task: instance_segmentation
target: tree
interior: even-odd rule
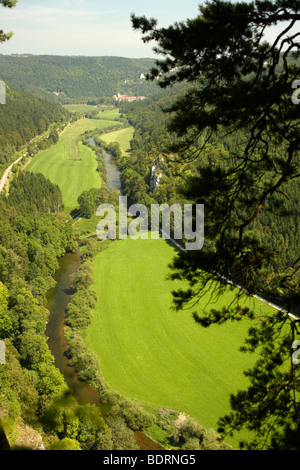
[[[8,336],[8,332],[11,330],[12,326],[12,321],[9,315],[8,308],[8,290],[2,282],[0,280],[0,339],[4,338]]]
[[[189,290],[174,292],[174,305],[178,310],[189,304],[195,305],[208,289],[218,296],[226,289],[228,279],[252,293],[261,292],[269,298],[275,299],[289,312],[296,310],[299,305],[299,254],[289,261],[289,265],[284,272],[279,270],[275,260],[280,245],[275,249],[256,236],[252,228],[265,214],[285,218],[285,225],[296,215],[286,210],[285,204],[292,195],[293,182],[299,185],[299,151],[300,147],[299,108],[292,96],[299,77],[300,34],[295,28],[300,19],[300,1],[275,0],[232,3],[221,0],[212,0],[199,7],[200,11],[198,17],[166,28],[158,28],[156,20],[132,15],[133,28],[142,30],[144,42],[155,41],[157,46],[153,49],[163,57],[149,73],[148,79],[158,78],[162,89],[180,82],[187,82],[191,87],[167,110],[173,113],[168,128],[176,137],[177,162],[199,161],[199,174],[187,180],[183,193],[186,197],[205,205],[205,248],[200,252],[181,253],[174,261],[172,278],[189,280]],[[263,317],[251,327],[244,349],[253,351],[259,349],[259,359],[254,368],[246,372],[251,384],[248,389],[231,397],[232,412],[220,420],[220,429],[224,434],[246,427],[254,432],[255,436],[251,443],[242,443],[250,448],[299,448],[299,372],[291,360],[291,346],[297,332],[298,319],[281,311],[271,316]],[[260,312],[242,308],[239,301],[243,291],[239,290],[235,302],[222,311],[212,310],[205,314],[194,313],[195,319],[203,326],[246,317],[253,319],[259,317]],[[213,166],[200,160],[203,152],[212,141],[234,139],[235,149]],[[265,40],[266,29],[276,25],[282,28],[271,43]]]
[[[91,263],[90,262],[86,262],[80,266],[77,272],[71,275],[71,287],[76,291],[80,290],[81,289],[86,289],[91,286],[94,282],[93,273],[93,268]]]
[[[0,0],[0,4],[5,7],[11,8],[15,6],[17,4],[17,0]],[[13,33],[4,33],[4,31],[2,30],[0,30],[0,42],[4,42],[10,39]]]

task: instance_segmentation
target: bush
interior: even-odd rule
[[[135,431],[144,429],[152,425],[155,421],[155,417],[151,414],[143,409],[140,405],[132,402],[128,400],[123,400],[120,404],[120,408],[121,414],[129,428]]]
[[[93,382],[98,373],[99,369],[99,363],[98,358],[93,352],[89,351],[83,339],[79,337],[73,337],[69,342],[67,353],[70,360],[70,365],[76,368],[78,372],[78,376],[80,380],[89,382],[89,383]]]
[[[68,438],[65,438],[60,441],[54,444],[50,449],[51,450],[81,450],[79,442],[77,440]]]
[[[80,289],[85,289],[87,288],[94,283],[93,272],[93,268],[91,263],[87,262],[85,262],[85,263],[81,265],[77,272],[75,273],[71,276],[71,288],[75,290],[76,291]]]
[[[125,422],[120,416],[116,415],[111,415],[106,418],[106,421],[111,430],[112,434],[112,439],[114,446],[114,450],[127,450],[125,451],[134,450],[140,450],[134,438],[133,432],[127,427]]]

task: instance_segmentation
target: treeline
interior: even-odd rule
[[[5,81],[11,86],[19,90],[26,90],[47,98],[51,97],[64,103],[79,102],[87,102],[95,104],[111,101],[113,96],[119,92],[128,95],[151,96],[159,90],[156,85],[140,78],[141,74],[147,72],[154,64],[153,59],[134,59],[118,57],[92,57],[48,56],[35,56],[21,57],[5,55],[0,55],[0,61],[1,79]]]
[[[55,123],[60,127],[70,114],[60,105],[50,100],[46,100],[33,95],[6,87],[6,104],[0,106],[0,170],[6,166],[11,162],[12,157],[35,137],[42,134],[48,130],[49,126]],[[52,137],[56,137],[54,133]]]
[[[20,212],[36,214],[58,214],[63,208],[63,204],[61,191],[58,185],[53,184],[40,173],[21,172],[11,181],[9,193],[6,200],[10,206],[17,207]]]

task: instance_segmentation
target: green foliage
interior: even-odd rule
[[[78,405],[75,400],[66,393],[50,405],[45,412],[43,416],[43,421],[45,429],[53,435],[57,437],[59,441],[54,443],[49,450],[98,450],[113,449],[113,444],[111,437],[111,433],[102,416],[100,408],[90,404],[82,405]]]
[[[12,328],[12,320],[9,314],[8,309],[8,289],[4,286],[2,282],[0,282],[0,338],[3,338],[8,337],[10,332]]]
[[[77,201],[79,205],[79,210],[83,217],[89,220],[96,212],[97,207],[101,204],[107,203],[108,199],[108,192],[106,188],[93,188],[83,192],[79,197]]]
[[[50,450],[59,451],[59,450],[66,451],[83,450],[80,448],[80,444],[76,440],[68,438],[63,438],[62,440],[56,443],[51,446]]]
[[[9,205],[16,207],[21,211],[19,212],[34,213],[55,214],[63,209],[62,195],[58,186],[53,184],[41,174],[36,174],[28,172],[20,172],[17,178],[13,179],[10,185],[10,189],[7,201]]]
[[[214,280],[219,283],[212,293],[212,300],[223,294],[227,279],[253,293],[259,293],[283,306],[286,311],[299,313],[299,251],[298,230],[299,220],[296,207],[300,197],[299,172],[299,109],[292,101],[292,83],[298,78],[300,49],[297,35],[290,33],[300,19],[298,2],[281,1],[233,2],[214,0],[199,6],[199,14],[196,18],[164,28],[158,28],[156,20],[132,16],[133,28],[141,30],[145,42],[156,41],[156,48],[165,59],[158,61],[149,78],[158,78],[162,88],[189,81],[190,88],[167,108],[172,116],[167,128],[177,136],[171,147],[184,167],[191,162],[198,162],[198,174],[188,174],[183,196],[195,202],[205,204],[205,246],[201,252],[182,254],[173,262],[173,280],[189,280],[189,287],[185,290],[177,290],[174,294],[175,307],[179,309],[200,302]],[[253,431],[253,440],[240,445],[249,448],[299,448],[299,376],[299,371],[291,362],[291,346],[300,320],[281,312],[267,319],[256,309],[240,309],[239,292],[236,297],[236,305],[221,309],[212,308],[208,313],[195,310],[194,317],[204,326],[247,317],[252,321],[245,349],[260,352],[255,366],[244,373],[250,380],[249,388],[231,396],[232,412],[220,420],[222,433],[229,433],[246,428]],[[264,39],[265,29],[282,23],[282,29],[268,44]]]
[[[174,136],[168,132],[167,125],[169,118],[164,111],[173,102],[187,89],[186,85],[175,86],[171,91],[165,91],[153,98],[143,102],[123,104],[120,110],[126,117],[128,121],[135,129],[131,145],[130,155],[126,158],[118,159],[119,167],[122,173],[121,178],[122,190],[128,197],[130,203],[144,203],[147,207],[155,203],[164,204],[183,203],[184,199],[179,193],[178,189],[182,186],[184,172],[195,172],[195,164],[186,165],[184,169],[177,162],[177,155],[170,151],[170,146],[174,141]],[[154,183],[158,174],[163,176],[156,187]]]
[[[61,106],[57,103],[45,100],[23,91],[18,91],[7,87],[6,94],[6,105],[0,107],[0,165],[5,165],[12,160],[15,152],[19,150],[32,139],[48,130],[49,126],[56,122],[60,124],[68,117],[68,112]],[[45,140],[48,146],[54,143],[57,132],[53,130],[50,138]]]
[[[37,421],[38,403],[38,393],[35,387],[35,382],[36,376],[31,374],[25,369],[21,367],[19,359],[19,354],[17,350],[13,345],[10,339],[5,339],[6,349],[6,364],[1,366],[0,371],[0,408],[6,412],[11,419],[17,419],[21,414],[28,423],[34,423]]]
[[[1,299],[0,316],[0,337],[7,344],[6,364],[1,367],[1,390],[0,407],[5,410],[10,418],[17,419],[20,415],[27,423],[37,423],[39,415],[48,404],[66,389],[64,379],[54,364],[54,360],[49,350],[45,333],[49,313],[45,306],[45,292],[54,282],[52,278],[58,267],[58,259],[72,244],[72,232],[67,222],[49,213],[51,204],[58,204],[61,199],[56,187],[39,175],[21,174],[14,180],[9,197],[1,197],[0,204],[0,295]],[[17,196],[18,189],[22,195],[21,200]]]
[[[15,7],[15,4],[16,6],[18,0],[1,0],[0,3],[2,6],[10,8]],[[4,33],[2,29],[0,32],[0,42],[4,42],[10,39],[11,38],[13,33]]]
[[[72,275],[71,287],[76,291],[80,289],[85,289],[89,287],[93,284],[94,280],[93,275],[93,268],[91,263],[89,262],[85,262],[85,263],[81,265],[77,272]]]
[[[21,89],[50,98],[59,100],[66,103],[73,102],[89,102],[95,104],[102,103],[104,98],[108,98],[109,103],[113,103],[113,96],[119,92],[129,95],[149,96],[157,91],[157,86],[140,79],[140,75],[155,63],[152,59],[133,59],[118,57],[86,57],[32,56],[20,57],[0,55],[1,78],[14,88]],[[54,96],[54,92],[59,92],[59,97]]]
[[[118,159],[122,156],[122,152],[121,147],[119,142],[112,142],[106,146],[106,148],[107,152],[111,154],[114,157]]]
[[[86,328],[91,323],[92,319],[92,312],[95,307],[97,300],[97,296],[95,292],[89,289],[83,288],[79,288],[76,292],[72,297],[68,305],[67,312],[67,324],[73,329],[71,330]]]
[[[124,399],[119,402],[120,409],[120,413],[129,428],[135,431],[145,429],[152,425],[155,421],[155,417],[152,413],[148,412],[139,404],[129,400]]]
[[[123,419],[117,414],[112,414],[106,418],[106,422],[111,430],[112,438],[114,445],[113,450],[126,450],[128,451],[133,450],[139,450],[138,446],[134,439],[132,431],[127,427]]]

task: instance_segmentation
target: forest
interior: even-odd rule
[[[151,96],[158,91],[158,87],[154,84],[140,78],[142,73],[147,73],[154,63],[152,59],[129,59],[121,57],[88,57],[54,56],[34,56],[0,55],[0,61],[1,79],[8,83],[8,85],[18,90],[26,91],[67,104],[71,103],[88,102],[87,104],[112,103],[113,96],[118,93],[137,96]]]

